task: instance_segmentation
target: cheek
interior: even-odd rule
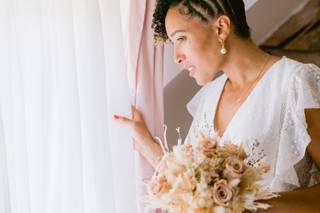
[[[215,56],[215,52],[220,52],[218,51],[220,50],[217,51],[217,44],[212,41],[213,40],[206,37],[198,37],[191,41],[188,47],[187,53],[189,53],[192,57],[191,59],[195,61],[198,61],[196,62],[204,65],[209,63],[207,62],[212,62],[212,60],[216,57],[211,57],[214,56]]]
[[[223,58],[220,52],[221,46],[220,48],[219,42],[211,41],[204,46],[203,47],[203,52],[202,56],[203,58],[204,64],[207,68],[210,73],[216,73],[220,67],[221,63],[221,61]]]
[[[205,38],[199,39],[190,40],[185,46],[184,51],[185,52],[189,62],[190,62],[196,66],[198,70],[194,77],[199,85],[203,85],[209,81],[213,79],[213,78],[219,71],[219,65],[220,61],[219,52],[220,50],[218,46],[219,43],[209,39],[203,39]]]
[[[190,43],[189,44],[185,46],[185,51],[184,51],[190,62],[197,66],[201,66],[201,64],[203,64],[206,54],[206,51],[199,46],[198,45],[194,45]]]

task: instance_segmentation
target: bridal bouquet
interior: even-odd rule
[[[256,211],[258,209],[268,209],[270,205],[258,202],[278,196],[259,184],[259,181],[263,180],[263,175],[268,172],[269,168],[266,164],[255,167],[246,163],[247,155],[243,148],[230,143],[226,143],[222,144],[219,137],[215,138],[208,138],[202,135],[198,139],[195,146],[188,144],[182,144],[180,138],[177,145],[173,147],[173,151],[169,152],[167,143],[161,145],[165,154],[159,163],[151,180],[148,184],[148,192],[147,201],[152,208],[159,208],[174,213],[178,213],[182,212],[189,213],[240,213],[246,210]]]

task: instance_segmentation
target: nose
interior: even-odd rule
[[[182,54],[179,50],[178,52],[175,48],[174,55],[174,59],[175,63],[180,64],[184,61],[186,57],[184,56],[186,55]]]
[[[182,55],[176,55],[175,58],[175,63],[180,64],[185,60],[185,56],[181,54]]]

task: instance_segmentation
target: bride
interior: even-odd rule
[[[285,57],[279,58],[262,51],[250,40],[250,30],[247,24],[245,15],[244,4],[242,0],[183,0],[163,1],[159,0],[156,6],[153,23],[154,35],[156,42],[162,42],[169,40],[173,43],[175,61],[183,65],[202,88],[187,105],[189,111],[193,116],[193,121],[186,139],[187,142],[193,142],[197,136],[197,132],[201,131],[209,136],[219,135],[222,139],[241,144],[250,155],[250,161],[255,164],[266,161],[272,168],[270,174],[266,179],[266,183],[273,191],[280,192],[282,197],[269,201],[273,207],[263,212],[320,212],[320,177],[319,173],[320,159],[320,68],[311,64],[304,64]],[[133,108],[134,120],[121,116],[115,115],[114,119],[132,128],[136,142],[135,147],[148,161],[151,165],[155,166],[163,154],[160,147],[155,141],[146,127],[143,117],[139,111]],[[221,69],[223,74],[213,79]]]

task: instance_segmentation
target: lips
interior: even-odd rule
[[[196,71],[196,67],[192,65],[190,66],[189,66],[186,68],[189,72],[189,76],[193,76],[194,75]]]

